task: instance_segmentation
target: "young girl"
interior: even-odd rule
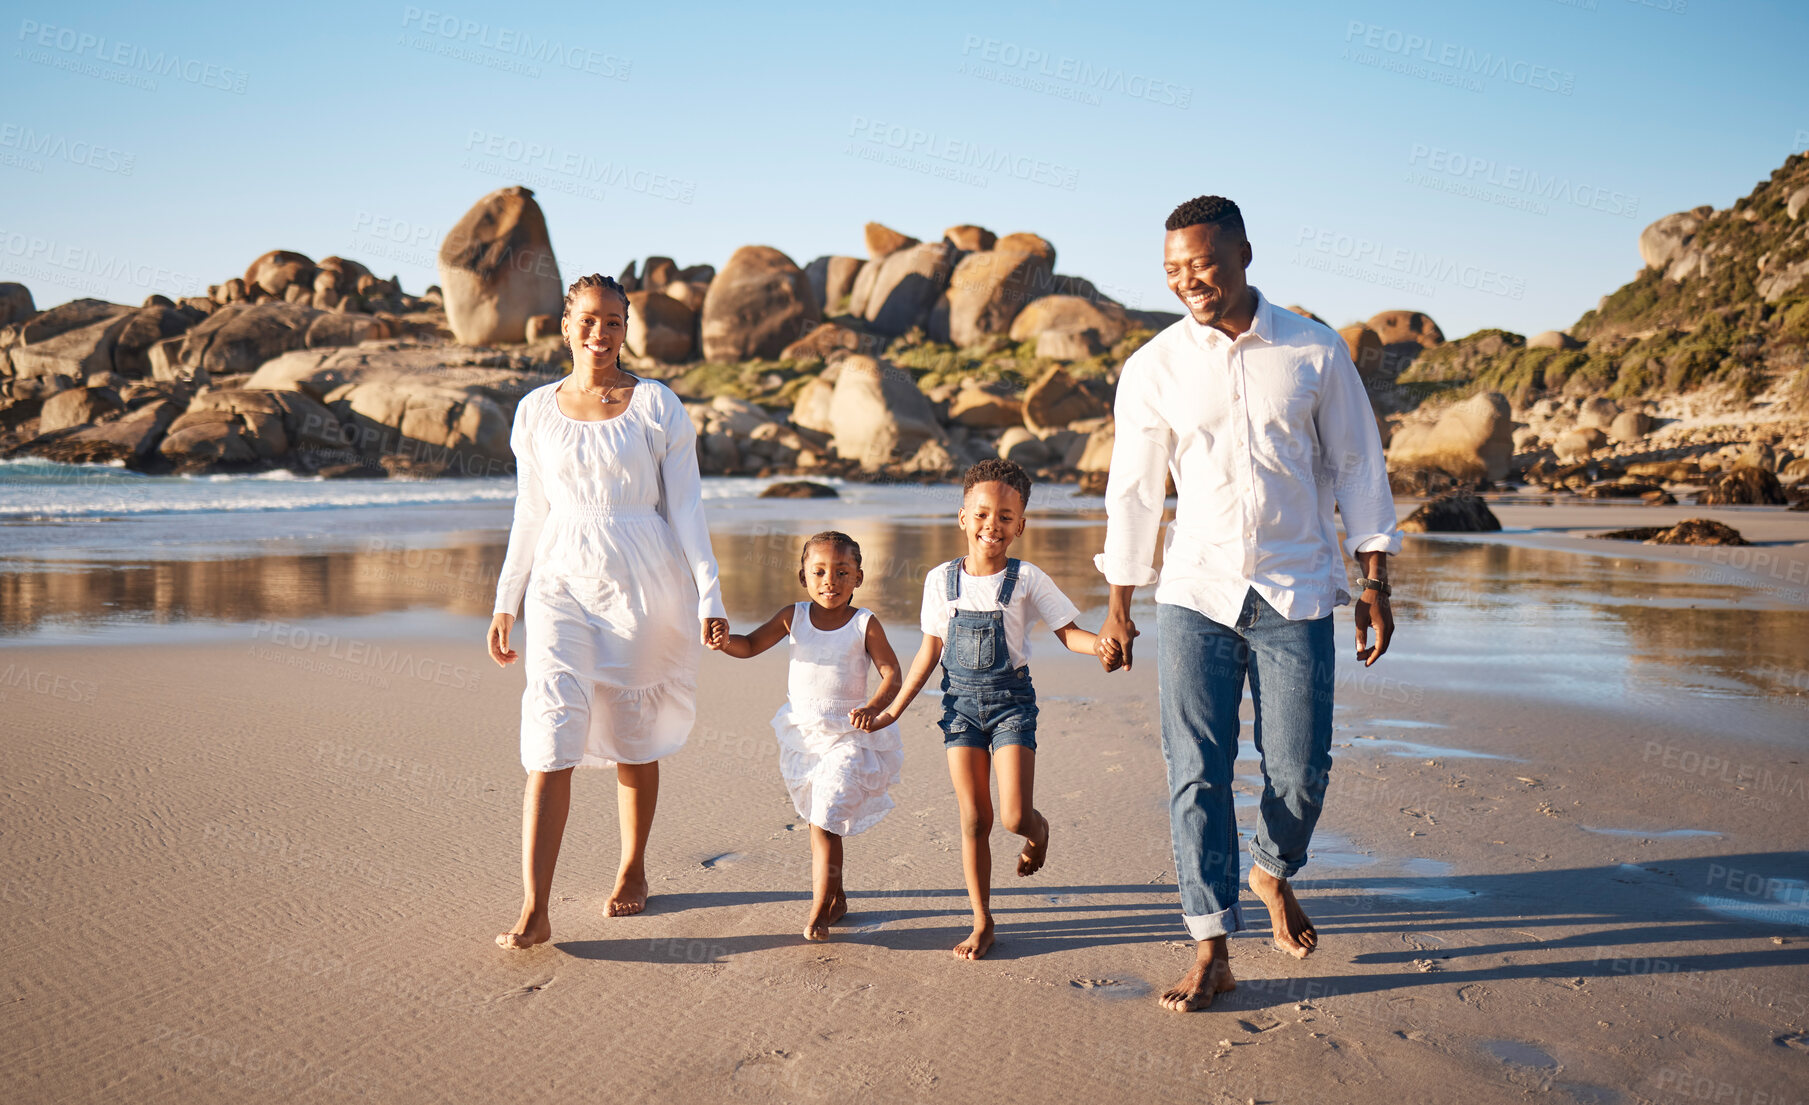
[[[900,687],[901,669],[881,625],[871,612],[851,605],[853,593],[863,580],[860,547],[851,537],[830,530],[808,538],[801,555],[799,578],[811,599],[782,609],[750,634],[729,634],[710,641],[709,646],[737,659],[759,655],[789,635],[791,652],[787,701],[771,721],[780,746],[780,768],[799,816],[810,822],[813,859],[813,901],[803,933],[807,940],[821,941],[848,910],[842,880],[842,837],[858,834],[878,823],[893,806],[886,788],[899,781],[903,753],[897,726],[874,723]],[[866,691],[868,663],[878,668],[882,680],[870,699]]]

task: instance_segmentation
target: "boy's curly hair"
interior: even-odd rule
[[[1018,492],[1023,506],[1027,508],[1033,482],[1023,468],[1014,462],[1001,458],[982,460],[968,469],[963,480],[963,500],[977,483],[1000,482]]]
[[[801,585],[806,585],[805,564],[812,547],[822,544],[831,545],[835,553],[849,553],[859,570],[862,566],[861,550],[858,543],[851,536],[839,531],[823,531],[813,535],[805,541],[800,554],[798,577]]]

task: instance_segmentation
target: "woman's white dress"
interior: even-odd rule
[[[811,602],[796,603],[791,620],[788,700],[772,720],[780,751],[780,767],[798,815],[819,828],[843,836],[855,835],[878,823],[894,805],[887,788],[899,781],[903,758],[901,738],[896,724],[869,733],[850,726],[848,712],[868,702],[867,675],[871,662],[864,643],[872,612],[860,609],[839,631],[817,630],[810,621]]]
[[[694,427],[682,404],[665,385],[645,378],[636,384],[623,414],[603,421],[574,420],[558,409],[553,383],[529,392],[517,406],[511,439],[519,479],[515,511],[494,610],[514,614],[525,602],[526,676],[521,718],[521,760],[528,771],[653,762],[682,748],[694,723],[700,618],[725,616],[702,504]]]

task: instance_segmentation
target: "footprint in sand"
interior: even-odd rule
[[[1138,997],[1149,993],[1150,989],[1147,985],[1139,981],[1126,981],[1114,979],[1081,978],[1070,980],[1070,986],[1101,996],[1113,998],[1123,998]]]
[[[535,982],[512,989],[498,996],[497,1001],[512,1001],[532,996],[546,989],[554,979],[549,976]]]
[[[1776,1038],[1775,1042],[1781,1046],[1800,1051],[1809,1052],[1809,1034],[1798,1033],[1785,1035]]]
[[[742,858],[739,853],[730,852],[717,855],[702,860],[700,865],[708,870],[731,863]]]

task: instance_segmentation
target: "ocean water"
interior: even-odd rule
[[[285,474],[189,478],[141,476],[124,470],[27,462],[0,462],[0,646],[77,640],[186,639],[213,627],[272,619],[358,621],[361,633],[403,635],[487,620],[515,496],[511,479],[324,481]],[[1348,664],[1349,608],[1339,610],[1340,704],[1351,704],[1350,723],[1385,729],[1425,724],[1416,709],[1430,689],[1516,694],[1765,733],[1800,743],[1808,732],[1809,611],[1700,562],[1602,556],[1524,544],[1511,532],[1489,542],[1410,538],[1392,566],[1398,631],[1388,658],[1374,669]],[[954,522],[960,492],[950,485],[829,483],[841,494],[836,499],[764,500],[757,496],[773,479],[709,478],[704,491],[727,604],[737,624],[764,618],[801,595],[795,576],[801,538],[822,529],[843,529],[862,543],[866,578],[856,600],[878,612],[900,648],[911,648],[924,573],[965,550]],[[1013,552],[1046,569],[1083,610],[1082,625],[1098,625],[1108,590],[1091,562],[1105,538],[1103,502],[1050,484],[1034,493],[1028,530]],[[1146,588],[1136,609],[1145,633],[1153,637],[1154,611]]]

